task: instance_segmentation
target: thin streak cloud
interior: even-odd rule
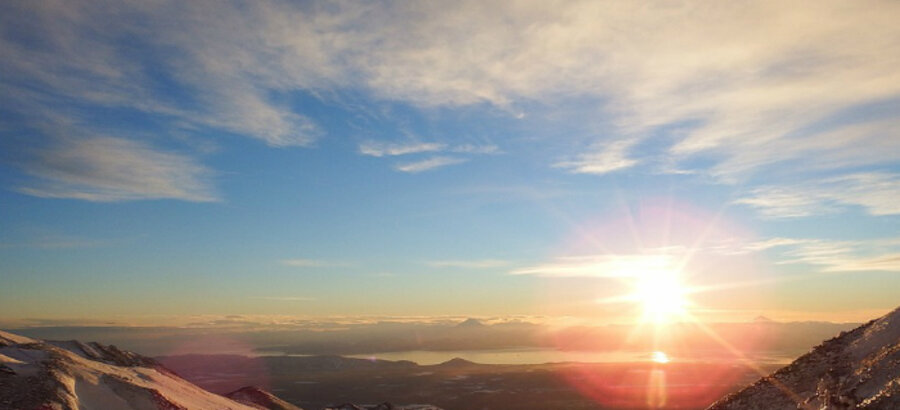
[[[345,262],[321,260],[309,259],[285,259],[280,261],[281,264],[285,266],[300,268],[313,268],[346,267],[351,266],[349,263]]]
[[[678,267],[678,260],[672,255],[623,254],[625,255],[594,255],[559,257],[548,263],[516,269],[509,273],[513,275],[531,275],[543,277],[581,277],[604,278],[623,278],[639,276],[647,272],[670,271],[676,271]]]
[[[628,157],[628,150],[634,142],[626,141],[619,141],[606,145],[604,148],[579,155],[574,160],[559,162],[553,166],[563,168],[568,170],[573,173],[584,174],[604,174],[633,167],[638,164],[638,160],[633,159]]]
[[[573,173],[601,175],[664,162],[670,171],[710,177],[719,183],[734,184],[776,171],[813,178],[820,172],[841,173],[851,166],[896,164],[900,157],[893,109],[847,120],[847,114],[895,102],[900,94],[900,32],[894,18],[900,9],[896,2],[878,1],[867,7],[848,8],[841,1],[761,1],[732,5],[713,1],[679,5],[627,5],[615,8],[604,2],[522,3],[464,1],[452,3],[342,3],[333,7],[306,8],[287,2],[258,2],[237,7],[213,3],[165,1],[151,4],[61,4],[44,8],[28,2],[9,5],[1,21],[39,35],[31,44],[11,34],[0,37],[3,70],[11,107],[45,116],[56,111],[51,101],[74,101],[80,107],[136,109],[161,124],[166,133],[210,128],[259,140],[272,147],[311,146],[328,134],[307,109],[291,103],[297,95],[323,96],[334,90],[352,90],[380,102],[394,102],[417,109],[473,107],[483,104],[512,119],[533,101],[546,108],[574,99],[582,102],[588,135],[574,135],[559,156],[532,160]],[[444,151],[465,154],[496,152],[488,145],[479,147],[449,141],[405,146],[360,146],[364,155],[385,156]],[[419,172],[464,161],[448,156],[395,165],[401,172]],[[107,195],[59,189],[28,189],[37,196],[93,199]],[[637,149],[662,133],[672,138],[654,152]],[[828,207],[800,214],[795,209],[773,210],[769,215],[813,216]],[[894,208],[861,203],[875,215],[893,214]],[[176,194],[176,199],[209,200],[216,196]],[[132,58],[132,48],[159,60]],[[180,99],[160,91],[174,89],[189,97]],[[121,38],[140,39],[136,44],[118,43]],[[856,180],[846,184],[860,188],[866,181]],[[547,108],[547,119],[561,114]]]
[[[59,143],[39,152],[36,158],[25,166],[25,171],[36,179],[32,182],[17,188],[20,192],[37,197],[79,199],[98,202],[110,202],[155,199],[177,199],[196,202],[209,202],[218,201],[219,197],[212,185],[211,177],[214,173],[187,156],[155,149],[144,143],[119,138],[105,137],[83,138]]]
[[[297,302],[316,301],[317,299],[313,297],[293,296],[261,296],[254,299],[258,299],[274,301]]]
[[[900,272],[900,238],[837,241],[820,239],[807,239],[776,238],[757,244],[756,248],[760,250],[773,250],[780,254],[778,264],[802,264],[820,267],[822,272],[852,272],[879,271]]]
[[[397,144],[374,142],[371,141],[360,144],[359,149],[360,153],[364,155],[376,157],[392,156],[441,151],[446,148],[446,144],[434,143],[419,143]]]
[[[467,159],[444,156],[439,156],[408,163],[397,164],[394,168],[398,171],[409,173],[418,173],[448,166],[463,163],[468,161]]]
[[[750,191],[748,195],[736,200],[735,203],[750,206],[757,209],[760,214],[769,218],[793,218],[824,214],[835,213],[852,206],[860,207],[872,215],[900,215],[900,181],[900,175],[882,172],[872,172],[870,173],[856,173],[784,187],[774,186],[764,186]]]
[[[426,262],[426,265],[438,268],[449,268],[472,269],[484,269],[504,267],[510,265],[509,261],[494,259],[484,259],[480,260],[439,260]]]

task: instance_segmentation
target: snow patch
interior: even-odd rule
[[[10,333],[0,330],[0,346],[9,346],[13,345],[22,344],[37,343],[37,340],[22,336]]]

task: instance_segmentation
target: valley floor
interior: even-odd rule
[[[463,409],[545,409],[552,408],[581,409],[665,407],[683,409],[702,409],[728,393],[738,390],[781,366],[769,363],[753,369],[740,363],[592,363],[557,363],[534,365],[484,365],[458,360],[438,365],[420,366],[411,362],[376,361],[329,356],[303,357],[275,356],[250,358],[241,356],[188,355],[160,358],[164,364],[189,380],[214,392],[225,392],[247,384],[258,384],[282,398],[303,408],[314,409],[345,402],[364,403],[429,403],[448,410]]]

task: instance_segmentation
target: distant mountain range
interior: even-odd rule
[[[0,331],[0,410],[120,410],[243,409],[300,410],[296,406],[260,388],[245,387],[224,395],[213,394],[184,379],[153,359],[107,345],[74,341],[45,341]],[[737,392],[726,396],[710,406],[709,410],[794,409],[864,409],[875,410],[900,409],[900,308],[886,315],[824,342],[789,365]],[[333,356],[310,358],[325,367],[344,368],[346,363],[395,368],[416,366],[406,362],[377,362]],[[339,410],[440,410],[428,404],[397,406],[386,403],[365,405],[345,403],[325,408]],[[460,358],[434,367],[457,369],[475,365]],[[479,327],[473,321],[464,326]]]
[[[893,410],[900,409],[900,307],[887,315],[826,341],[787,366],[736,393],[727,396],[711,406],[708,410],[721,410],[836,409],[864,409]]]
[[[717,341],[709,338],[706,332],[711,330],[736,349],[749,354],[794,358],[806,352],[812,346],[842,331],[855,328],[862,323],[778,322],[760,317],[751,322],[708,323],[702,328],[692,323],[673,324],[667,328],[665,341],[658,341],[651,326],[636,330],[632,325],[580,325],[559,327],[546,324],[519,322],[490,323],[474,318],[452,322],[364,322],[360,323],[316,322],[300,325],[268,325],[256,323],[223,325],[199,324],[183,327],[103,326],[40,326],[6,329],[14,333],[44,340],[71,339],[101,341],[150,356],[164,356],[184,354],[279,354],[283,353],[309,355],[373,355],[391,352],[520,349],[524,348],[604,352],[614,350],[641,352],[656,350],[676,351],[682,356],[705,354],[715,350],[728,354]],[[660,347],[656,342],[668,343]]]

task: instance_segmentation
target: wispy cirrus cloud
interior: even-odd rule
[[[0,249],[5,248],[27,248],[50,249],[74,249],[89,248],[107,246],[115,241],[106,240],[92,239],[68,234],[48,229],[31,229],[29,230],[14,232],[5,232],[9,238],[16,238],[9,240],[4,240],[0,239]]]
[[[798,264],[816,266],[823,272],[900,271],[900,238],[886,238],[859,240],[829,240],[823,239],[777,237],[755,242],[730,244],[728,254],[735,254],[753,252],[766,252],[772,255],[774,263],[783,265]]]
[[[770,218],[786,218],[803,217],[836,212],[835,206],[822,198],[808,195],[803,192],[798,192],[804,188],[771,186],[753,189],[745,196],[734,201],[733,203],[745,205],[755,208],[762,216]]]
[[[640,162],[628,156],[628,151],[634,143],[631,141],[617,141],[606,145],[601,149],[578,155],[575,159],[567,161],[558,162],[553,166],[566,169],[573,173],[586,174],[604,174],[632,167]]]
[[[460,157],[464,155],[469,156],[495,154],[499,152],[499,148],[494,144],[482,145],[468,144],[454,145],[432,142],[422,142],[390,143],[374,141],[369,141],[359,144],[359,152],[364,155],[376,157],[387,157],[429,153],[451,153],[455,156],[439,155],[417,161],[395,164],[394,169],[401,172],[416,173],[447,166],[468,162],[470,158]]]
[[[487,269],[507,266],[511,263],[508,261],[496,259],[482,259],[478,260],[438,260],[426,262],[426,265],[438,268],[449,268],[472,269]]]
[[[761,241],[753,242],[742,247],[743,250],[755,252],[759,251],[763,251],[774,248],[800,245],[808,243],[814,240],[806,239],[801,239],[777,237]]]
[[[36,179],[18,188],[20,192],[37,197],[78,199],[100,202],[108,202],[153,199],[176,199],[198,202],[218,201],[219,197],[212,185],[211,177],[214,173],[186,155],[159,150],[140,142],[111,137],[95,137],[63,141],[38,152],[35,159],[26,164],[24,170]]]
[[[39,107],[36,123],[62,105],[100,109],[125,108],[142,113],[168,130],[212,128],[257,139],[273,147],[308,146],[325,133],[310,114],[291,102],[296,94],[326,95],[320,91],[350,89],[380,101],[398,102],[417,108],[475,106],[481,103],[509,116],[536,105],[550,111],[561,102],[577,100],[589,108],[584,121],[592,123],[589,134],[574,136],[566,153],[537,160],[573,173],[604,174],[657,162],[673,163],[670,169],[702,175],[728,185],[778,173],[815,179],[822,173],[845,174],[854,166],[895,166],[900,160],[896,102],[900,95],[900,30],[895,21],[900,5],[883,0],[866,7],[849,8],[841,1],[725,3],[713,1],[678,5],[660,3],[613,6],[603,2],[521,3],[467,1],[448,3],[342,3],[327,7],[307,7],[280,1],[235,5],[200,1],[108,4],[58,3],[51,8],[32,2],[4,3],[0,24],[17,28],[0,37],[4,91],[9,107]],[[417,172],[450,164],[450,156],[397,165],[398,171]],[[800,212],[800,204],[774,213],[799,216],[829,212],[826,206]],[[482,149],[447,140],[446,151],[471,155]],[[640,147],[660,133],[671,138],[654,152]],[[876,214],[894,213],[888,205],[860,204]],[[843,185],[863,189],[866,180],[847,180]],[[368,151],[388,156],[393,147]]]
[[[545,277],[578,277],[601,278],[625,278],[639,276],[649,272],[674,271],[678,269],[678,260],[676,255],[664,254],[601,254],[597,255],[569,256],[556,258],[551,262],[513,270],[509,274],[518,275],[531,275]]]
[[[335,261],[311,259],[296,258],[298,259],[284,259],[279,262],[285,266],[301,268],[316,268],[347,267],[352,265],[351,263],[340,261]]]
[[[779,263],[786,264],[803,264],[821,266],[824,271],[831,272],[887,271],[894,272],[900,272],[900,238],[890,239],[847,241],[811,240],[790,246],[782,252],[784,259]]]
[[[396,164],[394,167],[395,170],[408,173],[418,173],[452,165],[467,162],[469,159],[447,156],[437,156],[418,161]]]
[[[723,267],[734,273],[742,268],[734,266],[736,261],[750,261],[741,257],[764,251],[775,265],[804,265],[809,274],[849,273],[860,272],[900,272],[900,238],[891,238],[860,240],[826,240],[822,239],[777,237],[764,240],[747,242],[739,241],[716,242],[690,248],[677,246],[655,249],[646,249],[640,253],[602,254],[557,257],[543,263],[514,269],[508,272],[512,275],[526,275],[550,278],[578,278],[631,279],[653,274],[686,271],[701,276],[714,274],[716,282],[721,280]],[[751,283],[764,283],[756,279],[746,282],[739,280],[730,286],[740,286]],[[760,273],[750,270],[739,273],[754,278]],[[789,280],[788,276],[772,280]]]
[[[501,151],[497,145],[489,144],[484,145],[468,144],[460,144],[462,145],[453,146],[448,149],[449,152],[465,154],[478,154],[482,155],[493,154],[497,154],[501,152]]]
[[[166,46],[178,52],[157,67],[182,84],[211,94],[202,102],[218,102],[260,120],[290,117],[291,111],[264,96],[269,92],[317,89],[336,86],[365,88],[384,99],[406,101],[425,106],[488,103],[501,107],[524,99],[593,96],[613,102],[603,109],[625,133],[688,120],[703,120],[672,151],[682,154],[723,147],[745,139],[742,149],[785,137],[787,133],[841,109],[897,96],[895,26],[890,16],[898,5],[880,1],[877,7],[847,10],[837,1],[791,3],[763,1],[731,7],[708,1],[702,6],[609,7],[603,3],[578,1],[561,4],[514,4],[467,1],[454,4],[411,4],[399,2],[376,5],[349,3],[327,8],[305,8],[278,1],[236,7],[204,2],[186,4],[172,1],[145,5],[130,4],[41,7],[14,4],[6,15],[46,29],[50,49],[29,48],[9,37],[3,45],[22,59],[7,59],[16,76],[63,82],[77,96],[112,102],[145,100],[126,97],[129,90],[160,104],[166,99],[153,94],[152,79],[142,73],[146,61],[126,59],[120,52],[116,34],[159,34],[146,37],[139,46],[153,50]],[[112,15],[126,18],[103,28],[92,24]],[[97,78],[106,89],[91,93],[88,85]],[[163,32],[156,29],[174,22],[184,30]],[[238,103],[248,96],[253,96],[249,109]],[[193,64],[178,64],[174,57],[186,58]],[[804,110],[780,110],[809,103]],[[280,121],[259,121],[280,129]],[[239,92],[219,94],[217,90],[235,89]],[[98,78],[75,77],[83,72]],[[53,28],[39,26],[53,20]],[[870,30],[852,30],[863,25]]]
[[[845,261],[842,264],[832,267],[831,270],[842,271],[877,271],[900,272],[900,251],[895,253],[887,254],[872,258],[861,258]]]
[[[871,172],[867,173],[855,173],[798,184],[783,186],[765,186],[751,190],[747,195],[734,202],[756,208],[761,215],[772,218],[782,218],[799,217],[836,212],[851,206],[859,206],[871,215],[896,215],[900,213],[900,175],[882,172]]]
[[[360,153],[364,155],[377,157],[392,156],[441,151],[446,149],[446,145],[438,143],[424,143],[420,142],[404,143],[388,143],[370,141],[360,144],[359,149]]]
[[[200,127],[211,127],[261,140],[274,147],[308,145],[321,135],[321,130],[312,120],[271,96],[285,89],[270,82],[272,73],[268,68],[253,69],[247,64],[264,56],[246,52],[264,38],[254,35],[250,24],[260,16],[240,16],[236,9],[162,2],[152,5],[121,4],[105,7],[89,4],[56,4],[52,8],[26,4],[6,5],[0,21],[5,25],[14,23],[20,32],[27,32],[34,37],[27,40],[13,36],[0,36],[0,51],[5,57],[2,62],[8,94],[21,107],[29,107],[27,114],[40,122],[43,115],[51,115],[61,100],[76,108],[124,108],[141,112],[172,129],[194,129]],[[158,30],[169,24],[180,25],[184,30]],[[139,58],[128,50],[141,50]],[[269,72],[269,79],[262,79],[264,72]]]
[[[274,301],[295,302],[305,302],[318,300],[314,297],[296,296],[260,296],[258,297],[254,297],[254,299],[258,299]]]

